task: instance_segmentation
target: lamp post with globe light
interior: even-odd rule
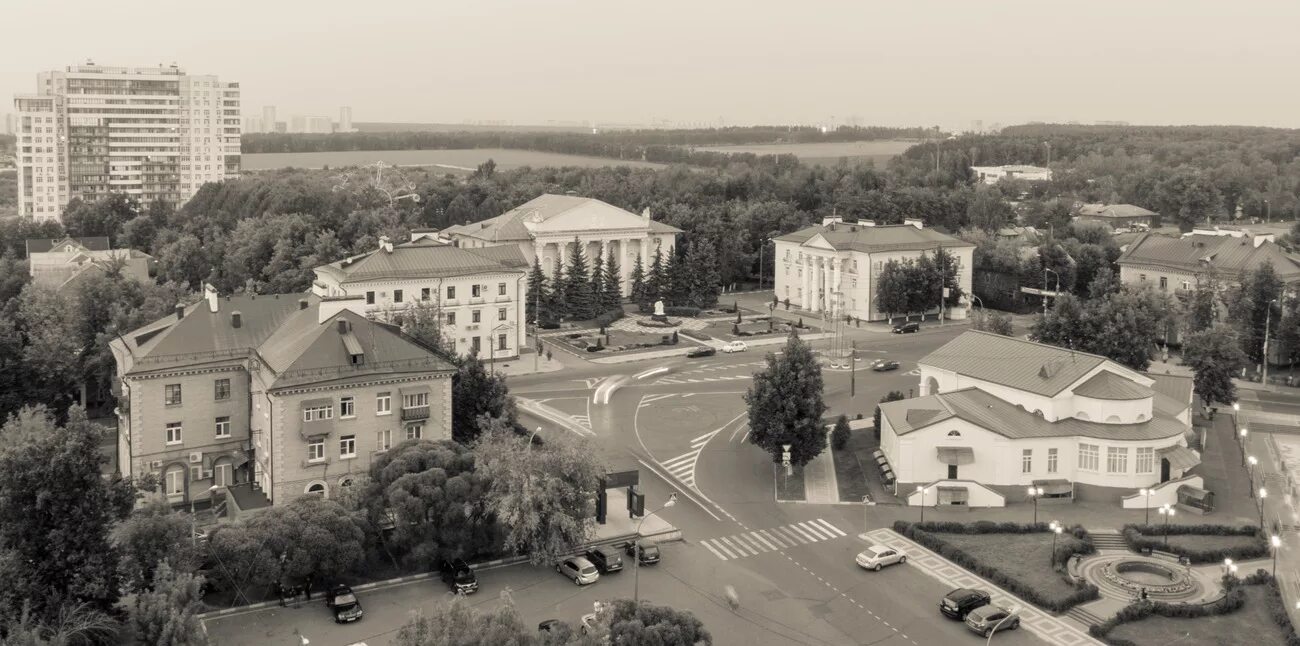
[[[924,486],[918,485],[916,490],[920,495],[920,523],[923,524],[924,522],[925,496],[926,494],[926,489]]]
[[[1150,498],[1154,491],[1153,489],[1145,488],[1139,490],[1139,494],[1145,497],[1145,502],[1144,506],[1145,510],[1145,519],[1144,524],[1149,526],[1150,516]]]
[[[1264,506],[1268,493],[1266,488],[1261,487],[1258,492],[1259,524],[1260,529],[1264,530]]]
[[[1246,457],[1248,472],[1248,478],[1250,485],[1250,492],[1253,497],[1254,494],[1254,486],[1253,471],[1258,462],[1257,458],[1252,455]]]
[[[1051,553],[1049,559],[1051,565],[1055,566],[1055,556],[1058,536],[1063,533],[1063,525],[1058,521],[1054,520],[1049,523],[1049,528],[1052,532],[1052,536],[1053,540]]]
[[[1175,516],[1176,511],[1170,504],[1164,504],[1159,509],[1159,513],[1166,518],[1164,518],[1164,545],[1167,550],[1168,547],[1168,531],[1169,519]]]
[[[1276,572],[1278,551],[1281,544],[1281,538],[1275,534],[1270,537],[1270,543],[1273,552],[1272,575],[1276,579]]]
[[[1027,490],[1027,494],[1033,501],[1033,524],[1037,526],[1038,510],[1038,499],[1044,494],[1044,490],[1042,487],[1030,486]]]
[[[1242,455],[1242,465],[1245,466],[1245,453],[1248,434],[1248,428],[1244,426],[1238,432]]]

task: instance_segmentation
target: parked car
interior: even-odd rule
[[[939,604],[940,610],[945,616],[953,619],[964,620],[968,613],[976,608],[988,605],[992,599],[987,591],[976,589],[958,588],[949,592]]]
[[[989,637],[994,630],[1013,630],[1019,628],[1020,624],[1019,611],[991,604],[987,604],[973,609],[966,616],[964,621],[969,629],[985,637]]]
[[[327,605],[334,616],[336,623],[346,623],[359,620],[364,616],[362,606],[350,587],[341,584],[337,584],[330,587],[327,591]]]
[[[906,554],[894,548],[873,544],[857,555],[856,562],[861,568],[879,571],[885,566],[906,562],[907,558]]]
[[[728,343],[721,348],[722,352],[727,353],[742,352],[747,350],[747,343],[737,340]]]
[[[578,556],[565,559],[556,565],[556,571],[573,580],[576,585],[587,585],[595,582],[599,579],[600,573],[593,564],[584,557]]]
[[[914,333],[919,331],[920,326],[920,322],[907,322],[894,326],[892,333],[899,334]]]
[[[452,593],[471,594],[478,590],[478,583],[475,572],[462,558],[443,560],[440,567],[440,573],[443,583],[447,585]]]
[[[599,546],[588,550],[584,556],[603,574],[611,572],[623,570],[623,563],[621,554],[612,546]]]
[[[624,545],[625,553],[629,556],[637,556],[640,565],[649,565],[658,563],[660,560],[660,549],[656,542],[648,539],[641,539],[635,542],[629,541]]]
[[[898,361],[881,359],[876,361],[871,365],[871,370],[879,372],[890,371],[898,369],[900,365]]]
[[[687,353],[686,357],[691,358],[699,358],[713,356],[716,354],[716,350],[712,347],[705,346],[701,347],[698,347]]]

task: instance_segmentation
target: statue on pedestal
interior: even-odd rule
[[[659,322],[667,322],[667,317],[665,313],[664,304],[662,300],[657,300],[654,304],[654,311],[651,317],[652,320]]]

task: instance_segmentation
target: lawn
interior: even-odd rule
[[[985,566],[997,569],[1010,578],[1018,580],[1027,587],[1034,588],[1044,599],[1065,599],[1075,595],[1078,589],[1064,579],[1062,574],[1053,570],[1050,564],[1053,534],[1048,532],[1016,534],[1002,533],[980,534],[931,533],[937,538],[965,552],[972,558]],[[1075,540],[1067,534],[1058,537],[1057,541],[1070,541]]]
[[[777,463],[774,468],[777,501],[806,501],[806,495],[803,471],[803,467],[799,466],[792,467],[792,474],[786,477],[784,468]]]
[[[1249,536],[1187,535],[1170,535],[1167,540],[1171,550],[1202,551],[1225,549],[1244,549],[1256,545],[1258,541],[1257,537]],[[1163,542],[1163,534],[1152,535],[1148,533],[1149,538],[1157,538]]]
[[[863,456],[869,460],[873,442],[870,429],[862,429],[851,434],[848,442],[842,451],[832,449],[838,487],[839,501],[844,502],[861,502],[863,498],[871,493],[868,486],[866,468],[876,468],[874,462],[862,463]]]
[[[1126,639],[1138,644],[1226,645],[1248,643],[1257,646],[1282,645],[1286,643],[1281,630],[1269,614],[1267,604],[1268,589],[1262,585],[1251,585],[1245,587],[1247,601],[1242,608],[1230,614],[1191,618],[1173,618],[1155,615],[1116,626],[1107,636],[1113,639]]]

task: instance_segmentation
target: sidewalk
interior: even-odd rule
[[[832,453],[829,447],[830,439],[830,432],[826,432],[828,447],[804,467],[805,502],[815,504],[839,504],[838,484]]]
[[[530,348],[523,350],[518,358],[507,360],[496,360],[492,365],[492,369],[507,376],[517,376],[547,373],[559,371],[565,367],[563,363],[555,358],[554,353],[550,359],[546,358],[545,353],[538,355],[535,351],[535,345]]]

